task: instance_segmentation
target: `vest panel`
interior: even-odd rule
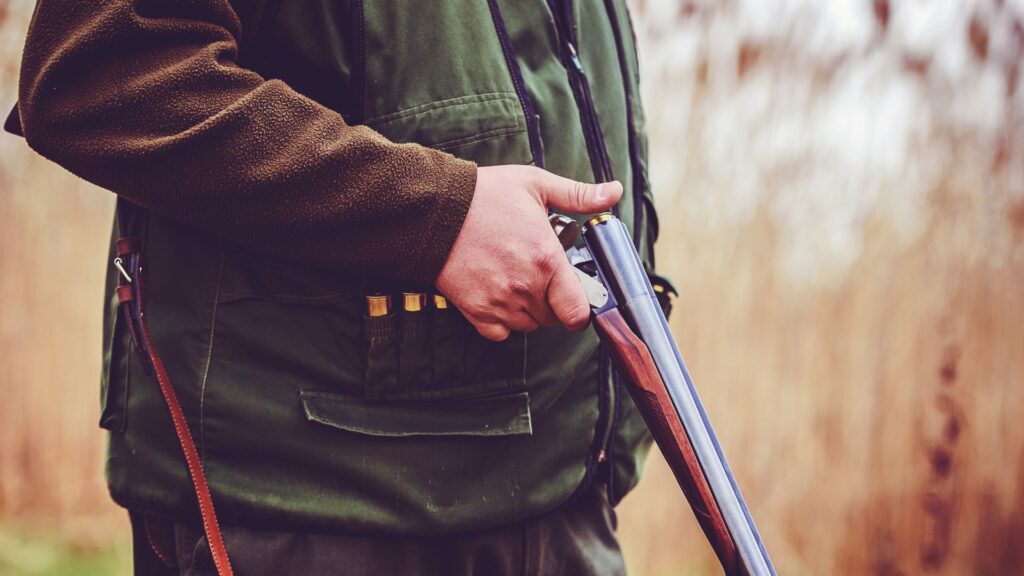
[[[549,512],[586,488],[598,472],[598,454],[608,457],[615,501],[633,485],[650,441],[628,398],[607,369],[593,329],[572,335],[559,328],[544,328],[494,344],[480,337],[455,309],[367,317],[365,295],[382,289],[396,293],[415,288],[342,270],[318,270],[271,258],[151,213],[145,223],[146,312],[154,341],[167,365],[199,448],[218,510],[225,522],[408,534],[451,533],[503,524]],[[279,78],[354,122],[366,124],[393,140],[438,148],[482,165],[542,163],[555,173],[592,182],[594,177],[550,8],[546,2],[444,2],[423,10],[401,1],[284,0],[242,54],[244,63],[268,77]],[[128,333],[112,312],[106,326],[103,426],[111,431],[107,478],[116,501],[177,516],[193,514],[194,500],[170,421],[156,385],[132,354]],[[646,171],[632,152],[640,149],[634,61],[621,66],[620,53],[634,54],[616,38],[613,20],[621,26],[625,7],[608,12],[602,3],[580,3],[575,10],[578,25],[587,31],[581,49],[612,170],[627,190],[618,209],[627,225],[648,228]],[[642,255],[654,240],[644,233]]]

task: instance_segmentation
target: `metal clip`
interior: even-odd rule
[[[124,267],[122,258],[118,257],[114,259],[113,264],[114,266],[125,280],[129,283],[132,283],[132,279]]]

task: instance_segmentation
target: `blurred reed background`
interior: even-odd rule
[[[677,282],[681,295],[671,322],[721,440],[781,574],[1024,575],[1024,181],[1024,3],[1020,0],[720,0],[716,1],[636,0],[633,6],[651,141],[652,173],[661,213],[659,268]],[[100,308],[113,197],[72,177],[34,155],[17,138],[1,136],[0,152],[0,574],[128,574],[127,523],[107,497],[102,478],[103,436],[97,428]],[[619,508],[620,532],[633,575],[716,574],[716,562],[661,458],[653,453],[640,488]],[[32,5],[28,0],[0,0],[0,102],[13,102],[20,49]]]

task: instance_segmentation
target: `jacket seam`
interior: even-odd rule
[[[365,111],[365,79],[366,75],[365,40],[365,25],[364,6],[362,0],[353,0],[352,5],[353,20],[355,24],[353,36],[353,41],[356,57],[356,64],[354,68],[352,83],[354,95],[353,114],[357,122],[361,122]]]
[[[605,0],[605,10],[614,38],[626,105],[628,147],[632,172],[633,229],[632,233],[634,244],[639,250],[642,242],[645,206],[643,201],[644,193],[644,183],[639,155],[636,131],[636,123],[634,118],[636,102],[633,83],[628,64],[624,39],[619,21],[619,14],[613,0]]]
[[[470,136],[458,138],[430,145],[430,147],[443,150],[477,142],[483,141],[510,134],[526,132],[525,128],[518,124],[515,126],[511,126],[498,128]]]
[[[527,91],[517,59],[502,15],[496,0],[488,0],[488,4],[496,31],[515,91],[520,103],[529,138],[529,144],[533,161],[536,166],[544,168],[544,161],[540,133],[539,121],[532,100]]]
[[[205,422],[204,415],[206,390],[213,351],[217,316],[220,300],[220,296],[224,267],[225,253],[221,252],[216,285],[212,308],[206,353],[203,362],[200,384],[199,419],[199,444],[201,460],[205,462]]]
[[[515,101],[513,93],[505,91],[493,91],[484,93],[455,97],[422,104],[365,120],[366,126],[374,126],[432,111],[440,110],[463,105],[504,100]],[[518,125],[519,119],[517,115],[516,120]]]
[[[522,363],[523,367],[522,374],[522,385],[525,389],[527,386],[527,378],[528,348],[528,333],[524,332],[523,335],[523,358]]]
[[[584,362],[591,362],[596,355],[598,363],[598,413],[594,428],[594,438],[587,451],[584,461],[584,473],[578,484],[565,499],[551,510],[557,509],[574,502],[589,489],[593,482],[593,477],[598,466],[597,458],[600,451],[611,437],[611,430],[606,438],[602,430],[612,423],[605,423],[605,415],[608,411],[609,392],[604,380],[607,376],[606,369],[608,357],[604,350],[603,345],[599,344],[594,353]],[[573,385],[578,381],[579,376],[573,379]],[[608,413],[608,420],[612,415]]]

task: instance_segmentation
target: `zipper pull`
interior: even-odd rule
[[[576,49],[572,42],[567,42],[567,46],[569,50],[571,56],[571,60],[577,72],[582,75],[586,75]]]

